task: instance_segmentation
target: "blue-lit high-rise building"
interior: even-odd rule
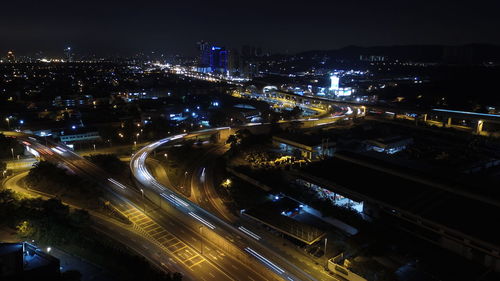
[[[199,52],[198,67],[199,72],[215,72],[223,74],[227,73],[229,61],[229,52],[223,47],[212,45],[204,41],[197,42]]]
[[[210,62],[210,67],[212,72],[216,72],[225,74],[227,72],[228,66],[228,51],[223,47],[213,46],[211,47]]]

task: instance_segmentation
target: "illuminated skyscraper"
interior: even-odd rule
[[[229,60],[229,52],[223,47],[211,45],[207,42],[201,41],[197,43],[199,52],[198,67],[198,71],[203,72],[210,72],[227,73]]]
[[[64,49],[64,53],[66,61],[68,62],[72,62],[73,60],[73,54],[71,48],[72,47],[68,47]]]
[[[228,68],[228,52],[224,47],[212,46],[210,51],[210,67],[212,72],[226,73]]]

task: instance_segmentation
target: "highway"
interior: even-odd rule
[[[180,190],[178,187],[177,191],[185,195],[189,200],[225,220],[229,222],[235,222],[237,218],[225,205],[216,192],[214,185],[214,164],[217,158],[229,149],[229,145],[221,144],[206,148],[201,155],[197,155],[196,159],[192,159],[186,170],[186,175],[180,185],[184,187]],[[167,174],[166,167],[159,161],[148,157],[146,164],[154,178],[160,183],[165,186],[174,187]]]
[[[131,166],[132,172],[137,181],[158,197],[183,214],[186,218],[190,218],[194,228],[201,226],[217,236],[225,240],[219,243],[230,243],[238,249],[240,253],[246,253],[256,261],[285,280],[316,280],[316,279],[270,249],[262,245],[253,235],[225,222],[225,221],[183,197],[171,189],[159,183],[151,174],[146,165],[146,160],[149,154],[157,148],[170,142],[180,140],[189,135],[185,134],[181,134],[163,139],[149,145],[138,151],[133,157],[131,161]],[[189,136],[200,134],[213,133],[231,128],[224,127],[200,131],[191,133]]]
[[[65,167],[71,172],[98,182],[112,195],[112,202],[124,216],[129,218],[143,235],[160,246],[164,252],[170,253],[170,260],[175,261],[184,266],[184,270],[180,270],[185,276],[192,276],[195,271],[195,279],[206,280],[274,280],[278,276],[285,280],[318,280],[295,265],[255,239],[255,234],[224,222],[224,219],[230,222],[235,220],[214,192],[211,167],[208,163],[214,159],[208,153],[199,163],[207,163],[206,169],[199,165],[190,173],[189,184],[196,188],[192,199],[210,210],[208,211],[193,203],[160,183],[150,174],[145,164],[148,155],[156,148],[169,142],[180,140],[189,135],[185,134],[173,136],[148,145],[137,152],[131,159],[131,167],[134,177],[145,189],[142,193],[111,179],[108,174],[85,159],[63,146],[52,142],[48,143],[44,140],[45,146],[36,139],[23,134],[13,132],[9,134],[16,137],[26,145],[39,153],[42,158]],[[189,137],[229,129],[227,127],[190,132]],[[318,126],[322,119],[302,119],[306,125]],[[151,192],[162,200],[154,204],[149,200],[143,200],[144,193],[148,199]],[[165,206],[165,202],[172,207],[169,212],[159,210],[158,205]],[[326,117],[328,123],[333,122],[342,116]],[[207,239],[211,235],[222,239]],[[144,208],[141,212],[139,206]]]
[[[154,243],[136,231],[133,225],[124,224],[101,213],[91,210],[87,210],[90,214],[92,223],[91,226],[96,230],[118,241],[144,257],[154,266],[161,270],[169,272],[182,272],[183,268],[170,256]],[[25,171],[8,178],[3,181],[4,188],[10,189],[27,198],[38,198],[49,199],[54,197],[52,195],[33,190],[26,189],[20,182],[27,176],[29,171]],[[62,203],[73,209],[79,209],[80,206],[73,205],[67,202]],[[197,280],[194,276],[184,275],[183,280]]]
[[[189,175],[183,186],[190,186],[185,183],[191,183],[192,190],[191,195],[188,199],[213,214],[237,227],[244,227],[244,231],[251,230],[247,235],[257,237],[262,246],[266,246],[281,256],[299,267],[318,280],[335,280],[335,278],[324,271],[323,266],[319,264],[309,256],[302,251],[296,248],[286,240],[272,235],[264,229],[254,230],[255,226],[248,222],[242,221],[235,215],[228,210],[218,195],[213,185],[213,170],[215,166],[215,157],[227,150],[227,145],[218,145],[202,153],[200,153],[194,166],[188,169]],[[155,179],[163,185],[170,186],[168,178],[166,174],[165,167],[155,160],[148,158],[146,162],[149,169]],[[228,218],[223,214],[229,214]],[[164,145],[168,146],[169,142]],[[289,246],[282,246],[286,244]]]
[[[132,222],[135,233],[139,233],[150,244],[154,244],[157,249],[153,250],[158,254],[151,255],[152,248],[138,247],[142,250],[141,254],[146,257],[159,259],[164,256],[168,255],[168,260],[157,260],[157,264],[163,264],[168,268],[175,265],[175,269],[192,280],[268,280],[257,272],[228,255],[208,240],[204,241],[204,255],[199,254],[200,240],[200,234],[186,226],[183,221],[159,211],[157,206],[146,200],[143,200],[140,192],[113,179],[104,171],[60,144],[49,142],[44,146],[34,137],[18,133],[9,133],[8,135],[16,138],[25,145],[38,152],[40,157],[64,167],[70,172],[94,181],[100,184],[106,191],[106,197],[121,215],[126,217]]]
[[[199,158],[195,166],[191,167],[191,171],[185,185],[186,187],[191,186],[192,194],[191,201],[196,203],[200,206],[216,215],[220,218],[232,223],[236,221],[237,219],[225,205],[216,192],[214,185],[214,164],[217,158],[229,149],[228,145],[219,145],[212,149],[211,149]]]

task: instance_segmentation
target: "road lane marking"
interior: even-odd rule
[[[195,255],[191,257],[184,262],[186,262],[196,258],[201,257],[199,255]]]
[[[172,252],[175,253],[176,253],[183,249],[187,248],[187,245],[182,246],[184,247],[179,248]]]
[[[192,267],[196,266],[205,261],[206,260],[202,259],[201,260],[195,263],[188,268],[194,268]]]

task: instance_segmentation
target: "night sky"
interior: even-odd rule
[[[500,44],[500,1],[456,1],[452,0],[388,1],[362,1],[356,0],[304,1],[252,0],[242,1],[193,1],[189,0],[175,1],[166,0],[160,1],[141,0],[133,1],[96,0],[76,1],[43,0],[29,1],[18,0],[0,3],[0,51],[2,55],[11,48],[18,54],[31,53],[41,50],[48,54],[61,54],[64,46],[71,46],[79,53],[108,54],[112,53],[131,54],[140,51],[157,51],[190,55],[195,54],[195,43],[202,39],[230,47],[239,47],[245,44],[256,45],[275,52],[296,52],[315,49],[334,49],[350,45],[367,46],[417,44],[450,44],[485,43]]]

